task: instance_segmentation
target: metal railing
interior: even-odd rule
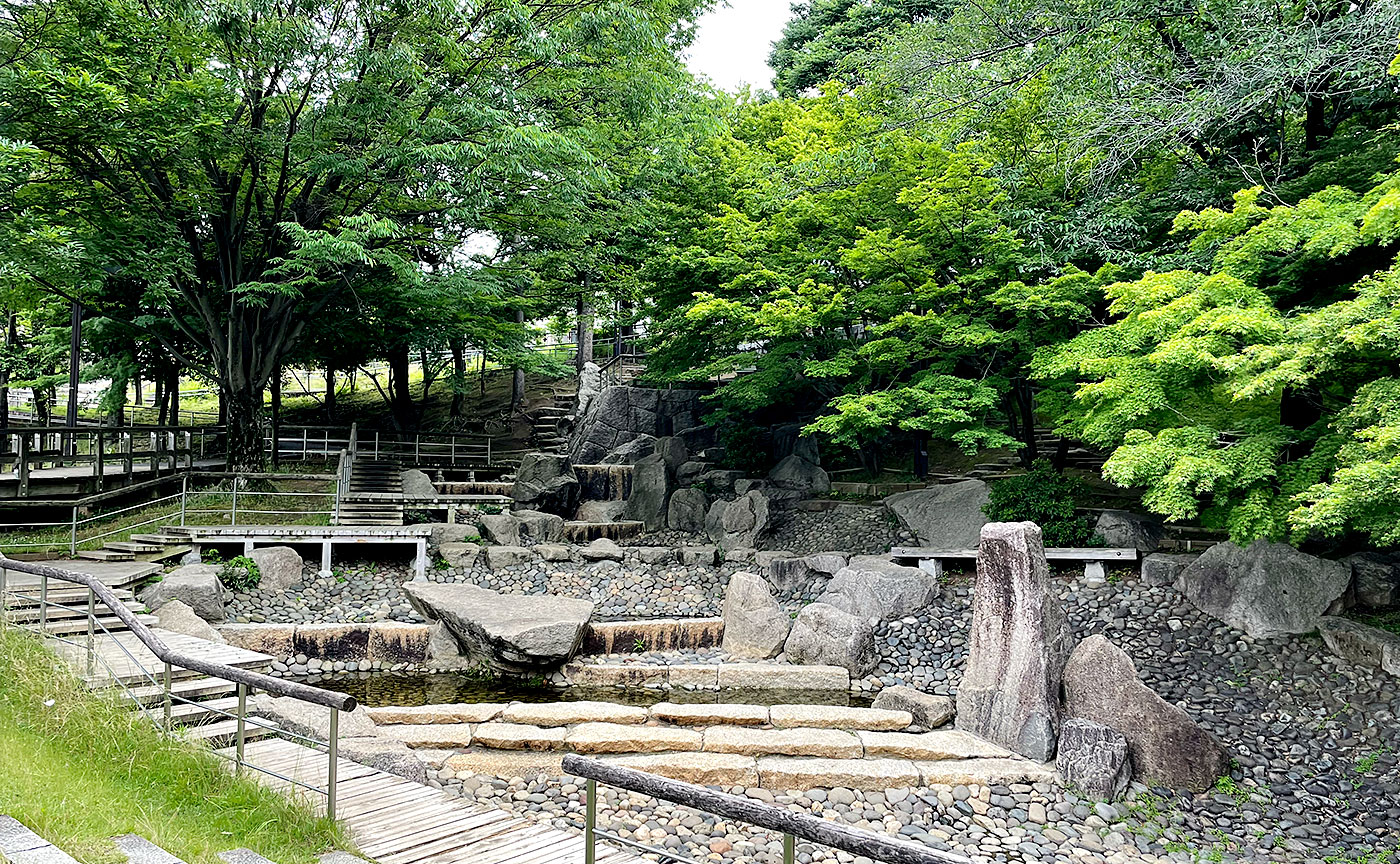
[[[345,449],[340,452],[336,475],[336,488],[332,524],[339,525],[342,503],[350,490],[350,482],[356,457],[358,452],[358,428],[356,423],[352,423]]]
[[[28,494],[32,471],[48,468],[90,466],[89,473],[100,491],[106,479],[108,465],[120,465],[123,475],[130,476],[140,462],[152,473],[193,469],[194,461],[215,453],[224,427],[172,427],[45,426],[41,427],[12,427],[0,434],[0,473],[14,472],[17,476],[20,497]]]
[[[230,758],[239,774],[246,767],[326,797],[326,816],[335,819],[339,749],[339,713],[356,709],[354,697],[179,653],[169,648],[98,578],[37,563],[8,560],[0,556],[0,627],[15,626],[56,642],[76,647],[86,655],[86,679],[90,686],[100,683],[95,670],[100,664],[134,707],[155,722],[168,735],[177,734],[172,709],[177,702],[235,721],[234,750]],[[249,725],[306,742],[328,753],[327,784],[321,788],[250,762],[246,758],[246,733]],[[247,698],[259,690],[329,708],[329,734],[325,741],[263,723],[247,713]],[[173,691],[173,671],[176,667],[235,684],[237,695],[236,712],[229,712]],[[159,677],[116,637],[96,614],[99,601],[163,664]],[[82,642],[49,633],[51,609],[85,617],[86,633]],[[86,588],[85,606],[76,606],[57,601],[50,596],[51,579]],[[126,679],[133,677],[146,681],[160,694],[161,714],[158,720],[145,700],[129,686]],[[113,668],[98,649],[98,632],[106,644],[117,645],[133,668],[124,674]],[[38,577],[37,595],[8,584],[11,571]],[[11,621],[10,598],[30,601],[33,621]]]
[[[822,844],[837,850],[891,864],[972,864],[967,857],[769,805],[750,799],[568,753],[562,760],[562,771],[586,780],[585,823],[585,864],[595,864],[597,840],[602,839],[683,864],[699,864],[683,856],[599,829],[597,825],[597,784],[601,783],[781,833],[783,838],[783,864],[795,864],[797,839]]]

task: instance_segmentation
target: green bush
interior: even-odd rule
[[[1083,546],[1087,543],[1091,530],[1090,521],[1076,514],[1075,509],[1082,495],[1082,483],[1055,471],[1047,460],[1037,460],[1028,473],[995,481],[990,487],[990,499],[983,511],[990,520],[999,522],[1030,521],[1040,525],[1045,545],[1063,547]]]
[[[259,585],[261,578],[259,566],[254,560],[246,556],[238,556],[223,564],[218,573],[220,581],[228,588],[236,592],[247,592],[253,590]]]

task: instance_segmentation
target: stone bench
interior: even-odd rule
[[[1084,580],[1093,583],[1102,583],[1106,579],[1105,562],[1135,562],[1140,552],[1134,548],[1062,547],[1048,547],[1043,550],[1048,561],[1064,560],[1084,562]],[[941,576],[941,561],[946,560],[977,560],[978,549],[939,549],[916,547],[894,547],[890,552],[890,557],[899,562],[914,561],[922,570]]]

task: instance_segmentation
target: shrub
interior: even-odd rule
[[[1041,527],[1045,546],[1081,546],[1087,543],[1091,528],[1088,520],[1076,514],[1075,510],[1082,493],[1082,483],[1055,471],[1047,460],[1037,460],[1028,473],[996,481],[991,485],[989,501],[983,511],[992,521],[1033,521]]]
[[[246,556],[238,556],[223,564],[218,573],[220,581],[228,588],[236,592],[247,592],[256,588],[261,581],[261,574],[257,563],[252,559]]]

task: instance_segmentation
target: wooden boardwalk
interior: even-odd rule
[[[93,640],[99,661],[95,665],[95,680],[89,684],[99,684],[112,677],[130,684],[149,683],[151,678],[159,679],[165,665],[130,630],[111,634],[99,633]],[[152,627],[151,632],[174,651],[205,661],[258,670],[268,668],[274,659],[268,655]],[[84,670],[87,662],[86,634],[66,637],[71,641],[51,645],[52,649],[76,671]],[[173,678],[185,678],[200,674],[176,666],[172,671]]]
[[[381,864],[582,864],[584,858],[583,836],[513,816],[506,811],[447,796],[436,789],[341,758],[338,762],[337,817],[349,830],[361,854]],[[251,764],[317,788],[326,786],[328,759],[324,753],[283,739],[267,739],[247,744],[244,759]],[[324,797],[262,772],[248,772],[251,777],[317,807],[324,806]],[[643,859],[600,843],[596,860],[601,864],[650,864]]]

